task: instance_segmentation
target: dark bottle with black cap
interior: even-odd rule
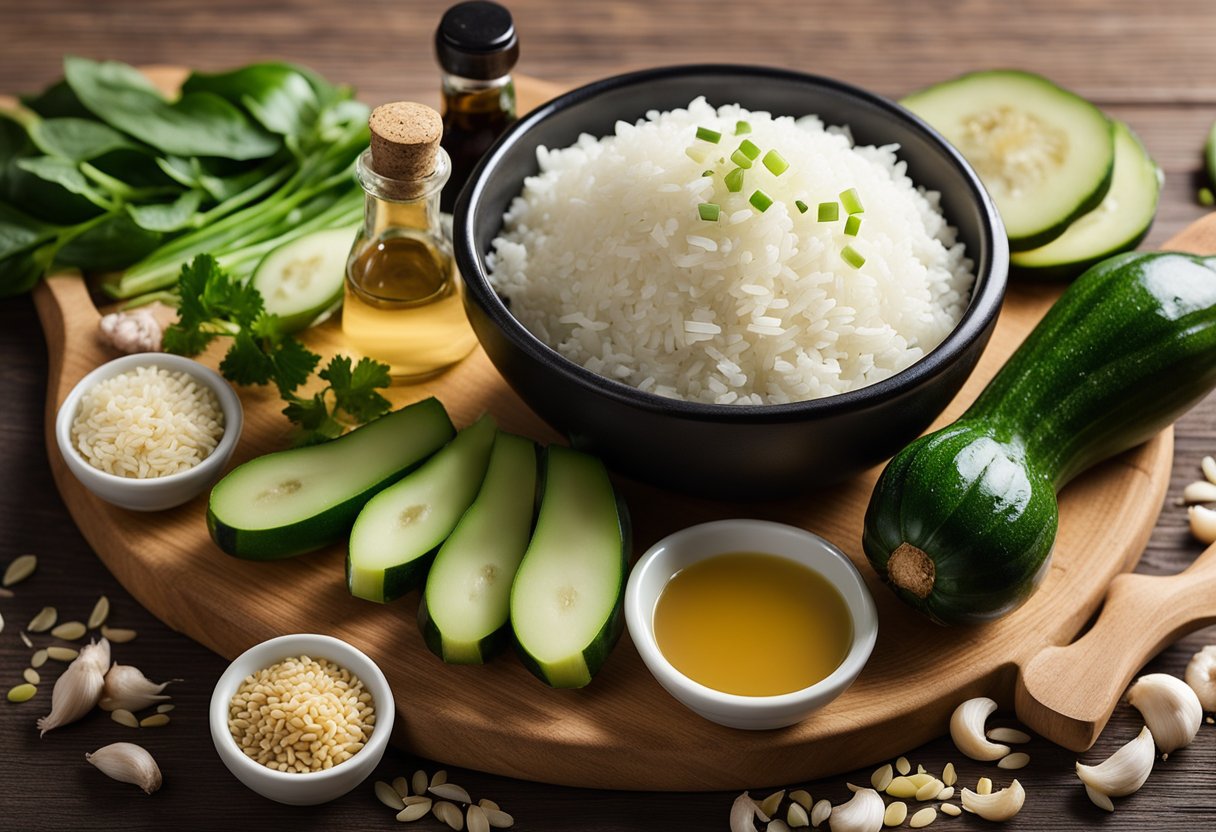
[[[510,11],[498,4],[484,0],[456,4],[444,14],[435,35],[436,54],[443,73],[443,146],[452,160],[452,175],[441,196],[441,210],[450,213],[458,195],[481,157],[505,129],[516,120],[516,96],[510,73],[518,59],[519,47]]]

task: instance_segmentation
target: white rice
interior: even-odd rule
[[[938,193],[916,188],[896,155],[897,146],[853,147],[846,128],[826,128],[817,117],[777,117],[728,104],[716,110],[699,97],[686,109],[649,113],[638,124],[617,123],[614,135],[599,139],[586,134],[566,150],[537,149],[540,174],[529,178],[508,211],[489,259],[492,282],[523,326],[566,357],[599,374],[663,396],[723,404],[775,404],[827,396],[871,384],[903,370],[935,348],[960,321],[974,282],[972,264],[938,207]],[[745,173],[743,190],[729,194],[722,179],[734,166],[728,158],[745,137],[765,151],[776,149],[791,167],[776,177],[758,161]],[[865,208],[857,237],[844,236],[845,210],[837,222],[818,223],[816,207],[855,187]],[[747,200],[758,187],[774,199],[773,206],[760,213]],[[718,222],[701,221],[697,205],[708,201],[722,206]],[[864,266],[855,270],[840,258],[846,244],[865,257]],[[719,145],[695,140],[697,126],[721,132]],[[689,147],[710,151],[704,162],[688,157]],[[750,122],[751,135],[733,135],[739,120]],[[797,199],[810,206],[804,215],[794,206]]]
[[[88,463],[99,470],[119,476],[134,478],[151,478],[164,476],[193,468],[213,452],[223,433],[223,414],[216,393],[184,372],[173,372],[150,366],[142,366],[98,383],[83,395],[72,429],[73,443]]]

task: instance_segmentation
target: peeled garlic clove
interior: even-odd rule
[[[140,746],[132,743],[119,742],[105,746],[90,754],[85,753],[85,759],[109,777],[122,782],[135,784],[150,795],[162,786],[162,776],[158,766],[150,753]]]
[[[102,709],[108,711],[123,709],[134,712],[172,697],[160,693],[169,683],[155,683],[147,679],[138,668],[116,664],[105,675],[105,686],[99,704]]]
[[[748,792],[744,792],[733,802],[730,817],[730,826],[731,832],[755,832],[754,820],[758,819],[767,823],[770,819],[760,808],[759,804],[753,800]]]
[[[1154,738],[1150,729],[1146,725],[1137,737],[1123,746],[1104,762],[1095,766],[1088,766],[1077,762],[1076,769],[1078,776],[1085,785],[1111,797],[1120,797],[1134,793],[1143,785],[1151,772],[1155,756]]]
[[[1094,789],[1092,786],[1085,785],[1086,794],[1092,803],[1107,812],[1114,812],[1114,806],[1111,798],[1107,795]]]
[[[1204,543],[1216,543],[1216,510],[1197,505],[1189,507],[1188,512],[1191,532],[1199,540]]]
[[[1140,711],[1159,749],[1165,754],[1188,745],[1196,735],[1202,722],[1203,708],[1194,690],[1182,680],[1168,674],[1156,673],[1140,677],[1128,692],[1128,702]]]
[[[1202,471],[1209,482],[1216,484],[1216,459],[1211,456],[1207,456],[1203,458],[1201,465]]]
[[[104,640],[99,644],[91,644],[85,647],[56,681],[52,693],[52,705],[50,714],[37,720],[37,726],[43,736],[49,731],[80,719],[96,706],[101,696],[104,685],[102,664],[109,664],[109,644]]]
[[[1207,711],[1216,711],[1216,645],[1208,645],[1203,648],[1192,657],[1185,671],[1185,681],[1196,694],[1203,709]]]
[[[979,697],[965,701],[956,708],[951,718],[950,727],[951,737],[960,752],[973,759],[981,761],[990,761],[997,760],[1010,754],[1009,746],[991,742],[986,738],[984,725],[988,716],[997,709],[997,704],[991,698]]]
[[[1209,482],[1205,480],[1196,481],[1186,486],[1183,493],[1183,499],[1185,503],[1192,504],[1211,503],[1216,502],[1216,483]]]
[[[961,792],[962,805],[966,809],[987,820],[1000,822],[1010,819],[1019,812],[1025,802],[1025,791],[1018,780],[1014,780],[1009,787],[987,795],[982,795],[965,788]]]
[[[879,832],[882,827],[886,808],[880,795],[874,789],[864,788],[854,792],[852,799],[846,803],[832,808],[829,821],[831,832]]]

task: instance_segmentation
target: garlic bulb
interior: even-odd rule
[[[98,704],[104,685],[104,675],[110,660],[109,642],[103,639],[99,644],[92,643],[85,647],[56,681],[52,693],[52,705],[50,714],[37,720],[37,726],[43,736],[49,731],[80,719]]]
[[[951,737],[960,752],[973,759],[981,761],[997,760],[1009,754],[1011,749],[1006,745],[991,742],[986,738],[984,725],[988,716],[997,709],[997,704],[991,698],[979,697],[965,701],[956,708],[951,718],[950,725]]]
[[[137,785],[147,793],[152,794],[162,786],[162,776],[158,766],[151,754],[139,745],[125,742],[118,742],[103,747],[92,753],[85,753],[85,759],[109,777],[119,781]]]
[[[965,788],[961,791],[961,800],[964,808],[989,821],[1005,821],[1015,816],[1023,806],[1025,799],[1025,791],[1018,780],[1014,780],[1009,787],[987,795],[982,795]]]
[[[1140,711],[1159,749],[1165,754],[1188,745],[1196,735],[1202,722],[1203,708],[1194,690],[1183,681],[1168,674],[1156,673],[1140,677],[1128,692],[1128,702]]]
[[[162,695],[161,692],[169,682],[157,684],[147,679],[137,667],[114,664],[104,676],[104,688],[99,704],[103,710],[110,711],[121,709],[133,712],[172,698],[168,695]]]
[[[733,802],[730,817],[730,826],[731,832],[755,832],[754,820],[758,819],[767,823],[770,819],[761,809],[758,803],[752,799],[748,792],[744,792]]]
[[[1203,709],[1209,711],[1216,711],[1216,645],[1208,645],[1195,654],[1189,662],[1185,672],[1185,681],[1195,692]]]
[[[1188,513],[1191,532],[1200,541],[1207,544],[1216,543],[1216,511],[1200,505],[1190,506]]]
[[[854,792],[852,799],[844,804],[833,807],[829,820],[831,832],[879,832],[882,827],[886,809],[882,797],[872,788],[863,788]]]
[[[161,324],[151,308],[139,307],[134,309],[105,315],[100,319],[99,327],[106,340],[117,350],[126,354],[145,352],[157,352],[161,350],[163,334]]]
[[[1138,790],[1147,779],[1151,772],[1155,756],[1154,739],[1151,731],[1146,725],[1135,739],[1127,743],[1102,763],[1094,766],[1076,763],[1076,772],[1083,783],[1097,791],[1112,797],[1126,796]]]

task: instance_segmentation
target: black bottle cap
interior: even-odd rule
[[[519,58],[519,46],[510,12],[499,4],[485,0],[474,0],[460,3],[448,9],[441,20],[435,36],[436,55],[441,66],[447,73],[461,77],[478,80],[489,80],[508,75]]]

